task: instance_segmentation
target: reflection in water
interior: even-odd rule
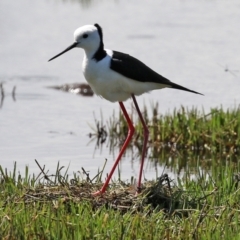
[[[4,99],[5,93],[4,95],[3,83],[0,83],[1,96],[0,109],[2,107]]]
[[[62,0],[63,2],[67,2],[78,3],[84,8],[92,7],[90,6],[92,5],[101,2],[98,0]],[[115,2],[116,4],[117,0],[111,0],[111,2]]]
[[[165,173],[171,172],[179,176],[186,174],[190,174],[192,176],[199,176],[202,174],[210,174],[215,173],[216,166],[220,168],[226,167],[229,164],[237,164],[239,158],[237,154],[232,154],[232,155],[221,153],[214,154],[209,151],[205,149],[200,150],[178,149],[169,145],[169,146],[160,149],[152,144],[149,143],[147,147],[147,152],[146,161],[144,167],[150,169],[155,169],[156,177],[162,176]],[[112,136],[112,132],[108,134],[103,125],[96,121],[97,131],[95,128],[96,134],[89,134],[90,137],[94,136],[90,142],[95,141],[94,155],[97,149],[102,150],[104,144],[106,144],[109,148],[110,153],[114,156],[120,151],[124,138],[120,140]],[[136,165],[135,164],[138,160],[140,164],[142,149],[142,144],[137,139],[139,138],[139,134],[137,132],[134,137],[133,144],[129,144],[124,155],[127,156],[128,161],[131,161],[132,170],[138,172],[138,169],[135,169]],[[158,173],[159,166],[163,167],[163,171]]]
[[[72,2],[76,3],[74,2],[81,3],[79,4],[83,7],[87,7],[86,8],[91,6],[93,4],[97,2],[96,0],[63,0],[63,2]],[[98,1],[99,3],[99,0]]]
[[[153,108],[153,117],[150,118],[145,108],[143,114],[148,126],[151,130],[151,139],[148,143],[147,148],[147,156],[148,161],[147,165],[151,164],[151,168],[157,169],[157,166],[165,166],[167,171],[170,171],[178,175],[188,172],[192,174],[197,174],[199,170],[206,171],[212,170],[216,164],[222,164],[224,167],[228,162],[237,163],[239,157],[240,145],[239,141],[240,127],[240,108],[230,111],[225,112],[221,109],[212,109],[209,114],[204,114],[199,115],[194,109],[190,110],[183,108],[181,110],[175,111],[173,115],[159,116],[156,104]],[[109,121],[108,128],[108,145],[112,154],[119,151],[128,133],[128,128],[125,120],[121,114],[117,117],[113,116]],[[132,143],[128,146],[126,154],[133,162],[141,158],[143,143],[143,138],[140,124],[135,122],[136,131]],[[131,111],[130,114],[134,120],[135,113]],[[101,144],[107,142],[106,137]]]
[[[80,94],[84,96],[93,96],[94,94],[94,93],[89,85],[85,83],[75,83],[71,84],[66,84],[59,86],[52,86],[47,88],[52,88],[54,89],[77,94]]]
[[[3,83],[5,82],[1,82],[0,85],[0,92],[1,94],[0,99],[1,97],[0,102],[0,108],[2,108],[4,102],[5,96],[4,88],[3,87]],[[16,92],[16,86],[14,86],[12,90],[12,91],[11,95],[14,102],[16,101],[16,96],[15,98]]]
[[[102,148],[104,143],[106,142],[108,135],[107,130],[106,132],[106,127],[107,126],[103,125],[103,120],[102,111],[101,114],[101,121],[96,120],[95,114],[94,116],[95,126],[93,126],[89,125],[92,130],[94,131],[93,133],[89,133],[89,138],[91,138],[91,139],[88,144],[89,144],[94,141],[95,141],[95,146],[93,155],[93,157],[97,149],[100,149],[100,152],[102,152]]]
[[[16,86],[14,86],[12,92],[12,97],[14,101],[16,101],[15,94],[16,90]]]

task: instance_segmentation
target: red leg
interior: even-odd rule
[[[148,129],[141,113],[138,106],[135,96],[132,93],[132,98],[138,114],[144,130],[144,139],[142,152],[141,161],[139,176],[138,183],[138,187],[137,192],[138,194],[141,190],[141,182],[143,169],[145,156],[146,154],[146,150],[148,139],[149,134],[149,130]]]
[[[92,194],[95,196],[101,194],[105,192],[108,185],[115,170],[121,158],[129,143],[133,135],[135,130],[133,125],[125,108],[122,102],[119,102],[121,108],[126,120],[127,120],[128,126],[128,135],[118,156],[108,176],[106,181],[100,190],[95,193]]]

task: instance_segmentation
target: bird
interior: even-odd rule
[[[143,129],[143,145],[141,157],[140,169],[137,184],[136,194],[141,193],[141,185],[144,162],[146,154],[149,132],[136,100],[136,96],[138,96],[151,91],[164,88],[172,88],[202,95],[201,93],[188,89],[169,80],[156,72],[139,60],[128,54],[104,48],[103,35],[102,27],[97,23],[93,25],[85,25],[75,30],[74,35],[74,43],[61,52],[48,60],[51,61],[56,58],[74,48],[82,48],[84,51],[84,55],[82,65],[83,74],[85,78],[95,94],[111,102],[118,102],[128,125],[128,134],[116,160],[101,189],[93,193],[94,197],[100,195],[106,192],[110,181],[115,170],[120,160],[132,138],[135,130],[134,126],[127,112],[123,102],[130,98],[132,98],[135,107],[140,119]]]

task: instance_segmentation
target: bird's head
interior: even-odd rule
[[[77,47],[78,48],[83,48],[86,52],[94,54],[98,49],[100,47],[104,48],[103,47],[103,40],[102,38],[103,36],[101,27],[97,24],[93,25],[86,25],[79,28],[75,30],[74,35],[74,43],[67,48],[66,49],[50,59],[48,60],[50,61],[56,58],[70,50]]]

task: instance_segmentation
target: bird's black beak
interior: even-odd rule
[[[76,47],[78,43],[79,42],[75,42],[63,51],[55,56],[48,60],[48,62],[58,57],[68,51]]]

